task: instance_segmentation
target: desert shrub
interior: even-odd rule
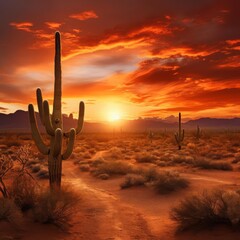
[[[231,165],[231,164],[226,161],[211,161],[207,159],[203,158],[198,158],[200,159],[195,159],[194,164],[194,166],[205,169],[214,169],[218,170],[231,171],[233,169]]]
[[[120,186],[122,189],[131,187],[135,186],[144,185],[151,187],[153,187],[158,193],[162,194],[166,194],[173,191],[184,188],[188,187],[189,183],[186,179],[180,176],[177,172],[163,171],[158,171],[154,168],[150,168],[146,169],[138,168],[140,169],[134,169],[132,174],[127,175],[124,181]]]
[[[113,147],[111,148],[106,152],[104,154],[104,158],[110,160],[118,160],[124,157],[123,156],[121,149],[117,147]]]
[[[97,151],[93,148],[91,149],[89,149],[89,153],[91,154],[95,154],[96,152]]]
[[[41,164],[34,164],[31,168],[32,172],[35,173],[39,172],[41,168],[40,165]]]
[[[195,145],[197,144],[192,143],[188,143],[187,146],[188,149],[192,149],[195,150],[197,146]]]
[[[49,173],[47,169],[42,169],[37,173],[37,177],[41,179],[48,179],[49,177]]]
[[[235,157],[232,161],[233,164],[235,164],[239,162],[240,162],[240,153],[236,153],[234,157]]]
[[[110,176],[108,175],[110,174],[99,174],[97,177],[103,180],[108,180]]]
[[[160,158],[161,161],[170,161],[168,160],[172,159],[172,154],[168,153],[164,153]]]
[[[0,221],[2,220],[7,221],[13,225],[13,226],[17,228],[21,227],[23,220],[23,218],[20,209],[17,207],[12,199],[4,198],[0,198]]]
[[[157,192],[161,194],[165,194],[176,190],[181,189],[188,187],[189,183],[186,179],[180,176],[177,172],[163,171],[161,172],[159,172],[156,180],[151,183],[151,184]]]
[[[64,188],[60,189],[62,190],[57,191],[43,190],[38,197],[38,200],[33,212],[34,219],[39,222],[47,224],[53,224],[59,227],[64,230],[67,230],[70,226],[71,218],[74,214],[76,211],[76,204],[79,199],[79,198],[75,192],[70,189]]]
[[[121,161],[107,161],[100,164],[97,167],[93,172],[94,174],[95,175],[97,176],[101,174],[116,175],[124,175],[132,171],[132,166],[129,164],[125,162]]]
[[[143,184],[147,181],[146,180],[142,175],[134,174],[129,174],[127,175],[126,176],[124,182],[121,183],[120,187],[123,189],[128,188],[134,186],[138,186],[145,185]]]
[[[140,163],[152,163],[157,159],[156,156],[152,155],[148,153],[141,153],[143,154],[138,154],[136,157],[136,161]]]
[[[214,169],[228,171],[232,171],[233,169],[231,165],[231,164],[226,161],[214,161],[211,163],[211,167]]]
[[[184,165],[182,164],[192,164],[193,158],[190,156],[177,155],[173,155],[171,160],[171,164],[173,165],[178,164]]]
[[[91,159],[91,154],[88,153],[90,152],[86,152],[83,154],[83,158],[86,159]]]
[[[73,162],[74,165],[78,165],[79,164],[81,160],[77,159],[76,158]]]
[[[26,165],[30,167],[31,167],[36,164],[39,164],[39,160],[36,158],[34,159],[32,159],[28,161]]]
[[[173,220],[177,222],[179,230],[183,230],[195,227],[208,227],[212,225],[225,223],[235,225],[240,223],[240,197],[239,193],[233,191],[213,190],[211,191],[205,191],[200,194],[189,196],[184,199],[175,207],[171,211],[170,215]]]
[[[145,169],[140,169],[135,172],[137,172],[143,176],[145,178],[146,182],[153,182],[157,180],[159,175],[159,172],[154,168],[149,168]]]
[[[14,165],[11,156],[6,155],[2,154],[0,157],[0,191],[3,197],[6,198],[7,198],[9,194],[6,184],[4,183],[5,179],[4,179],[8,173],[12,170]]]
[[[209,158],[214,160],[218,160],[223,158],[223,154],[218,153],[214,152],[209,152],[206,156]]]
[[[160,167],[164,167],[169,166],[169,163],[165,161],[159,160],[155,163]]]
[[[17,206],[23,211],[33,208],[35,206],[37,198],[37,189],[38,187],[35,180],[32,179],[31,176],[25,174],[19,176],[13,181],[10,193],[11,198],[12,198]]]
[[[102,164],[106,162],[104,159],[104,158],[101,157],[99,158],[94,159],[94,162],[93,160],[91,164],[93,167],[97,167],[97,166]]]
[[[79,161],[79,165],[83,165],[92,163],[92,160],[86,160],[82,161]]]
[[[84,172],[88,172],[90,169],[90,168],[89,164],[81,164],[79,167],[80,170]]]

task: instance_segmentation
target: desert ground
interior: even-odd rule
[[[221,196],[235,195],[239,189],[240,179],[240,133],[236,131],[225,130],[217,131],[209,131],[205,130],[199,139],[195,136],[194,131],[187,131],[181,150],[178,149],[173,132],[156,131],[150,139],[147,133],[126,133],[122,132],[104,133],[84,133],[77,137],[73,153],[70,159],[63,161],[63,169],[62,186],[74,190],[72,208],[68,215],[63,217],[60,223],[55,221],[44,221],[39,218],[39,212],[30,207],[26,210],[10,209],[7,214],[0,210],[0,240],[7,239],[39,240],[44,239],[61,239],[72,240],[76,239],[103,240],[158,240],[173,239],[179,240],[192,239],[239,239],[240,233],[239,228],[240,210],[237,204],[231,204],[231,196],[224,203],[229,204],[223,219],[205,218],[195,224],[183,226],[184,218],[181,223],[173,217],[173,211],[183,200],[190,196],[221,191],[226,191]],[[28,176],[23,182],[27,179],[33,178],[35,188],[43,188],[48,186],[47,158],[39,153],[34,144],[30,134],[6,133],[0,135],[1,159],[7,158],[13,160],[13,166],[2,178],[9,192],[13,192],[12,187],[14,180],[21,170],[21,160],[26,160],[24,167],[25,174]],[[189,212],[196,210],[189,205]],[[14,194],[10,194],[15,202]]]

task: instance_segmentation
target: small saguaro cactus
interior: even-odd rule
[[[179,125],[178,132],[175,133],[175,138],[178,145],[179,150],[181,150],[183,139],[184,141],[184,129],[182,130],[181,115],[181,113],[179,113]]]
[[[154,137],[154,133],[150,130],[148,134],[148,138],[150,141],[151,144],[152,142]]]
[[[199,126],[198,124],[197,126],[196,135],[196,139],[199,140],[202,136],[202,131]]]
[[[48,160],[49,180],[51,189],[60,189],[61,185],[62,167],[62,160],[69,158],[72,153],[74,145],[76,134],[80,133],[82,129],[84,118],[84,109],[85,107],[83,102],[80,102],[79,106],[79,110],[78,123],[77,128],[71,128],[69,132],[63,132],[61,99],[62,93],[61,61],[61,50],[60,33],[56,31],[55,36],[55,69],[54,76],[55,74],[54,91],[53,110],[52,114],[50,114],[48,101],[43,101],[41,89],[39,87],[36,92],[38,108],[41,122],[45,127],[47,133],[50,137],[50,146],[45,145],[44,141],[43,141],[37,126],[33,104],[29,104],[28,109],[31,128],[33,139],[39,151],[43,154],[48,156]],[[67,140],[67,146],[65,151],[62,150],[64,136]]]

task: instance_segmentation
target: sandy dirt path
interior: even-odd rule
[[[64,162],[64,182],[69,183],[73,186],[76,191],[79,191],[82,196],[81,208],[79,216],[76,216],[74,220],[74,226],[71,232],[71,239],[82,239],[117,240],[137,240],[160,239],[152,234],[144,217],[137,209],[132,206],[120,201],[122,200],[111,193],[97,186],[91,185],[79,177],[82,175],[78,168],[75,167],[72,162]]]

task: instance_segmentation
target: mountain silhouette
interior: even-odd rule
[[[139,131],[143,132],[148,131],[154,131],[166,129],[176,129],[178,126],[178,122],[168,121],[168,119],[152,118],[140,118],[135,120],[124,120],[118,123],[94,123],[85,121],[84,126],[84,132],[96,132],[113,131],[118,132],[123,131],[128,132]],[[0,112],[0,131],[15,131],[30,132],[30,126],[28,116],[28,111],[18,110],[14,113],[6,114]],[[185,129],[192,129],[197,127],[198,124],[202,128],[230,128],[235,128],[235,129],[240,127],[240,118],[225,119],[223,118],[202,118],[194,120],[190,120],[182,124]],[[73,118],[72,114],[68,115],[63,114],[63,126],[65,131],[77,126],[77,120]],[[39,115],[36,111],[36,117],[40,131],[44,132],[45,130],[40,121]]]

